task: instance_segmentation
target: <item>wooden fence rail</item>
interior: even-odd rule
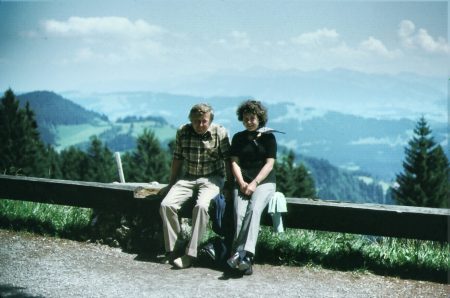
[[[285,227],[360,234],[449,242],[450,209],[428,208],[386,205],[345,203],[297,198],[287,198],[288,208],[288,213],[282,214]],[[133,183],[105,183],[70,181],[5,175],[0,175],[0,199],[20,200],[81,207],[125,211],[143,207],[150,208],[158,208],[161,200],[157,193],[163,185],[156,185]],[[270,217],[267,214],[262,223],[271,225]]]

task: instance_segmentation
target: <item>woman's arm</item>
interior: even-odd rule
[[[245,192],[247,185],[247,184],[244,180],[242,174],[241,169],[239,165],[239,158],[235,156],[231,156],[231,169],[234,176],[237,182],[242,193],[246,193]]]
[[[273,158],[267,158],[265,164],[253,181],[247,185],[246,192],[243,192],[247,195],[251,195],[256,189],[257,185],[266,178],[273,169],[275,161],[275,159]]]

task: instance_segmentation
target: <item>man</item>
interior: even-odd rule
[[[224,185],[224,173],[229,180],[226,184],[225,196],[228,196],[228,188],[232,186],[231,169],[229,153],[230,143],[227,130],[220,125],[212,124],[214,115],[211,107],[206,104],[198,104],[193,106],[189,114],[190,124],[186,124],[178,128],[173,156],[169,186],[165,189],[170,189],[161,203],[160,214],[162,218],[167,262],[172,262],[177,268],[186,268],[192,265],[193,259],[197,257],[197,250],[204,234],[209,220],[208,210],[211,202],[221,191]],[[175,259],[175,248],[181,229],[178,217],[178,212],[183,204],[192,198],[195,193],[196,201],[192,213],[192,233],[184,255]],[[178,181],[184,165],[184,177]]]

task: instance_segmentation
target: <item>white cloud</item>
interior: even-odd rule
[[[336,30],[334,29],[323,28],[313,32],[304,33],[298,36],[291,38],[291,43],[298,45],[312,47],[319,47],[332,46],[338,44],[340,40],[340,37]]]
[[[251,42],[246,32],[239,31],[237,30],[233,30],[228,34],[227,38],[221,38],[217,40],[214,41],[213,44],[217,44],[222,46],[226,48],[227,49],[247,49],[251,47]]]
[[[66,52],[66,57],[62,59],[63,64],[90,62],[111,64],[126,63],[147,59],[151,56],[155,57],[159,55],[164,51],[160,39],[166,31],[161,27],[152,25],[145,21],[140,19],[133,21],[123,17],[93,17],[85,18],[73,16],[64,21],[51,20],[47,20],[42,23],[44,33],[49,36],[58,38],[70,38],[74,44],[69,51]]]
[[[450,46],[447,41],[443,37],[439,37],[435,38],[428,33],[425,29],[421,28],[416,31],[416,26],[412,21],[408,20],[403,20],[399,25],[398,33],[401,43],[404,47],[412,49],[417,48],[421,49],[429,53],[437,53],[450,54]]]
[[[364,51],[371,52],[388,58],[392,58],[396,56],[396,53],[393,51],[389,51],[383,43],[383,42],[371,36],[368,39],[360,43],[360,49]]]
[[[161,27],[149,24],[145,21],[140,19],[133,22],[126,18],[122,17],[94,17],[84,18],[74,16],[65,21],[49,20],[43,21],[43,26],[46,33],[66,37],[84,37],[109,38],[113,37],[125,39],[139,39],[153,37],[156,35],[160,34],[164,31]]]

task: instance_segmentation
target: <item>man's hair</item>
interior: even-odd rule
[[[243,118],[244,114],[248,113],[256,115],[258,118],[260,127],[265,126],[268,120],[267,110],[261,102],[256,100],[248,100],[244,102],[243,102],[238,108],[236,112],[239,121],[243,121]]]
[[[210,121],[212,121],[214,117],[214,112],[212,108],[209,104],[204,103],[200,103],[195,105],[191,108],[189,115],[189,120],[192,120],[194,116],[195,117],[201,116],[207,113],[210,113]]]

